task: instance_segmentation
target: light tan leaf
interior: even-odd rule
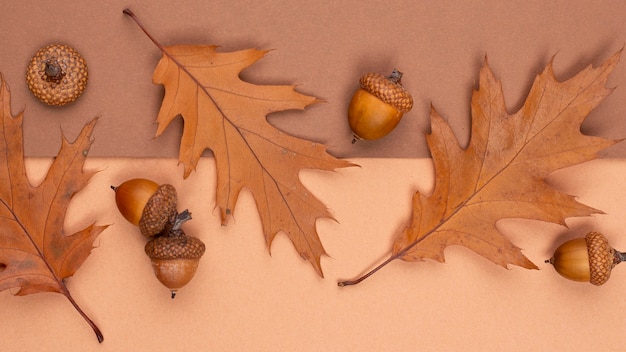
[[[323,276],[319,258],[326,253],[317,233],[315,223],[318,218],[332,218],[323,203],[313,196],[300,181],[299,172],[304,169],[332,170],[353,165],[347,161],[336,159],[327,153],[324,145],[290,136],[278,130],[266,121],[269,113],[293,109],[303,109],[319,100],[296,92],[293,86],[264,86],[251,84],[240,79],[240,72],[262,58],[268,51],[252,49],[230,52],[217,52],[217,46],[201,45],[163,46],[149,35],[163,55],[154,72],[153,83],[165,85],[165,94],[158,118],[158,137],[179,114],[185,121],[180,147],[179,160],[183,163],[185,178],[192,172],[205,149],[210,149],[215,156],[217,167],[217,205],[220,209],[222,222],[226,224],[234,209],[238,196],[244,187],[251,191],[259,211],[268,249],[278,232],[285,232],[301,256],[312,263],[319,275]],[[132,11],[124,10],[140,25]]]
[[[587,67],[575,76],[563,82],[556,81],[552,61],[536,78],[522,108],[512,115],[507,112],[501,85],[495,78],[486,61],[480,72],[479,89],[471,96],[472,122],[471,139],[466,149],[461,148],[450,127],[435,110],[431,110],[432,133],[426,137],[435,165],[435,186],[432,195],[416,193],[413,198],[413,214],[410,225],[396,237],[390,258],[375,270],[393,260],[420,261],[427,258],[443,262],[445,248],[454,245],[464,246],[497,264],[506,267],[511,264],[531,269],[536,267],[520,250],[497,230],[496,221],[507,218],[521,218],[538,220],[565,225],[565,218],[591,215],[600,212],[576,201],[575,197],[563,193],[547,185],[544,178],[556,170],[594,159],[599,151],[617,142],[580,133],[582,121],[612,90],[605,87],[609,75],[619,61],[621,50],[597,68]],[[362,279],[339,283],[345,285],[359,283]]]
[[[95,238],[108,226],[99,226],[91,225],[75,234],[66,234],[64,230],[65,214],[72,197],[86,185],[93,173],[83,171],[83,164],[91,144],[90,137],[97,120],[95,119],[86,125],[73,144],[63,140],[62,146],[43,182],[36,187],[32,186],[27,176],[24,162],[22,126],[23,112],[14,118],[11,113],[9,88],[0,74],[0,250],[0,291],[13,288],[17,288],[16,295],[25,295],[43,292],[55,292],[65,295],[93,329],[101,343],[103,338],[101,333],[95,325],[78,306],[71,296],[65,284],[64,280],[73,275],[90,254]]]

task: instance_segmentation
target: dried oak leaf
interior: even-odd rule
[[[96,119],[86,125],[74,143],[70,144],[64,139],[61,148],[42,183],[35,187],[29,182],[24,163],[22,126],[23,112],[14,117],[11,113],[9,88],[0,74],[0,262],[0,291],[13,288],[18,289],[14,294],[20,296],[44,292],[56,292],[64,295],[90,325],[101,343],[103,338],[101,332],[91,320],[79,307],[70,294],[64,280],[73,275],[91,253],[93,240],[108,226],[99,226],[91,225],[76,233],[68,235],[64,230],[64,222],[65,214],[72,197],[86,185],[92,174],[82,170],[85,158],[92,142],[90,138]]]
[[[292,109],[303,109],[319,100],[296,92],[293,86],[263,86],[251,84],[240,79],[240,72],[262,58],[269,51],[252,49],[230,52],[216,52],[217,47],[208,45],[189,45],[163,46],[150,35],[130,10],[125,10],[160,49],[163,55],[153,74],[153,83],[165,85],[165,95],[157,118],[158,126],[156,136],[160,135],[179,114],[185,120],[178,159],[184,164],[184,178],[192,172],[205,149],[210,149],[215,156],[217,167],[217,205],[220,209],[222,223],[226,224],[233,211],[240,191],[245,187],[251,191],[260,214],[263,230],[268,248],[279,231],[286,233],[300,255],[311,263],[319,275],[323,276],[319,258],[326,254],[316,230],[315,222],[319,218],[332,218],[325,206],[306,189],[299,179],[299,172],[304,169],[332,170],[353,165],[347,161],[334,158],[326,152],[327,146],[287,135],[271,125],[265,116],[271,113]]]
[[[599,151],[618,142],[597,137],[583,135],[579,130],[583,120],[612,90],[605,87],[608,77],[620,58],[621,50],[596,69],[589,66],[567,81],[560,82],[554,77],[552,61],[536,78],[524,104],[514,115],[507,112],[501,84],[494,76],[486,60],[480,71],[479,89],[473,93],[471,104],[472,116],[471,139],[466,149],[461,148],[449,126],[435,110],[431,109],[432,133],[426,137],[432,155],[435,171],[435,185],[433,193],[429,196],[417,192],[413,198],[413,213],[410,225],[395,238],[390,258],[378,267],[373,272],[393,260],[421,261],[426,258],[444,262],[444,248],[453,245],[465,246],[496,264],[506,267],[511,264],[531,269],[537,268],[520,250],[497,230],[496,221],[506,218],[527,218],[565,225],[565,218],[590,215],[598,211],[549,186],[543,179],[553,171],[594,159]],[[340,282],[341,286],[357,283],[369,276],[371,272],[357,280]]]

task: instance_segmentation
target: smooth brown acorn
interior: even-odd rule
[[[589,282],[594,285],[601,285],[608,281],[613,267],[626,259],[626,253],[619,252],[611,247],[603,234],[596,232],[590,232],[583,238],[579,238],[568,241],[559,246],[555,251],[553,257],[545,261],[553,265],[558,273],[564,277],[571,280],[583,282]]]
[[[56,106],[60,106],[68,104],[76,100],[83,92],[87,86],[88,76],[88,72],[86,63],[83,57],[73,48],[67,45],[61,44],[52,44],[38,50],[29,63],[26,74],[26,78],[29,89],[35,96],[39,100],[49,105]]]
[[[353,133],[352,144],[361,139],[372,140],[384,137],[396,127],[404,114],[413,108],[413,100],[411,95],[401,84],[402,73],[395,68],[389,77],[376,73],[368,73],[360,78],[360,87],[354,94],[349,105],[348,114],[349,124]]]
[[[172,224],[175,220],[177,213],[177,194],[175,189],[172,185],[166,184],[160,185],[153,181],[146,179],[139,178],[129,180],[116,187],[110,186],[115,192],[115,198],[117,206],[121,214],[130,222],[135,225],[139,226],[141,233],[145,236],[154,236],[163,232],[168,224]]]
[[[172,299],[174,298],[178,290],[190,282],[196,272],[198,266],[199,260],[205,252],[205,246],[202,241],[192,236],[188,236],[180,229],[180,225],[185,221],[191,219],[191,215],[188,211],[184,211],[178,216],[175,224],[167,235],[159,236],[151,240],[146,244],[145,249],[146,254],[151,258],[152,266],[156,277],[163,285],[170,289]]]

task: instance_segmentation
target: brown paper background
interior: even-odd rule
[[[121,10],[129,6],[162,44],[217,44],[225,51],[249,48],[276,49],[243,73],[243,78],[257,84],[297,84],[300,91],[327,100],[302,112],[292,111],[270,115],[272,123],[291,134],[331,145],[331,152],[338,157],[428,157],[424,135],[429,130],[428,115],[431,103],[451,124],[463,145],[469,137],[469,103],[481,63],[486,55],[497,77],[502,80],[509,109],[515,110],[521,105],[535,75],[555,56],[555,72],[560,79],[565,79],[589,64],[599,64],[626,43],[626,4],[622,1],[431,1],[248,1],[244,0],[212,1],[57,1],[51,2],[36,1],[4,2],[0,7],[0,70],[12,88],[14,113],[25,109],[26,154],[32,156],[51,156],[56,154],[61,130],[73,137],[85,122],[97,115],[103,116],[95,134],[98,141],[92,148],[93,156],[177,157],[182,122],[178,120],[158,139],[153,138],[156,127],[154,123],[164,88],[151,84],[152,72],[160,57],[159,50]],[[351,134],[346,121],[347,105],[360,76],[370,71],[388,74],[395,66],[405,73],[403,83],[413,93],[416,103],[393,134],[380,141],[350,145]],[[24,78],[27,62],[37,49],[52,42],[64,42],[73,46],[87,59],[90,70],[89,86],[80,100],[65,108],[50,108],[40,103],[28,92]],[[609,84],[620,88],[590,115],[583,127],[584,132],[611,138],[626,137],[625,64],[620,64],[612,75]],[[622,143],[604,155],[626,157],[626,148]]]
[[[387,258],[393,236],[408,223],[412,191],[430,192],[434,180],[431,159],[355,159],[362,166],[334,172],[306,172],[302,178],[307,187],[329,207],[338,221],[319,220],[317,228],[330,256],[321,259],[326,278],[319,278],[312,267],[300,258],[285,235],[277,236],[269,256],[261,231],[261,225],[250,194],[244,191],[234,211],[234,220],[223,228],[214,209],[215,168],[213,158],[202,158],[197,172],[184,181],[179,177],[175,159],[124,159],[88,158],[85,168],[101,170],[84,190],[77,194],[68,211],[67,231],[75,231],[91,223],[112,224],[96,241],[97,247],[67,284],[73,296],[101,328],[106,340],[99,346],[93,333],[61,294],[39,294],[23,297],[12,297],[9,291],[0,292],[0,346],[3,351],[298,351],[622,351],[624,344],[626,267],[616,266],[610,280],[602,287],[564,280],[544,261],[565,240],[580,236],[592,229],[605,233],[614,247],[624,250],[626,243],[623,231],[626,162],[616,159],[597,161],[561,171],[550,177],[550,182],[564,192],[578,195],[581,202],[603,210],[607,214],[567,220],[571,230],[555,225],[523,220],[500,220],[498,227],[541,270],[528,270],[516,267],[506,270],[461,247],[447,248],[445,265],[431,261],[420,263],[395,262],[357,286],[337,288],[336,280],[351,278]],[[195,218],[184,225],[185,231],[204,240],[208,249],[192,282],[179,291],[175,300],[155,279],[143,247],[146,241],[117,211],[109,185],[140,176],[174,184],[179,192],[181,209],[189,208]],[[34,182],[41,178],[51,160],[29,159],[27,165]]]

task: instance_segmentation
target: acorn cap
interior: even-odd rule
[[[145,236],[153,236],[162,232],[168,223],[172,223],[176,217],[177,213],[176,207],[177,205],[177,195],[176,190],[171,184],[162,184],[148,200],[144,208],[138,225],[142,234]]]
[[[588,252],[590,272],[590,283],[597,285],[602,285],[609,279],[612,268],[616,265],[615,256],[615,251],[609,244],[607,239],[601,233],[595,232],[589,232],[585,238]]]
[[[171,236],[163,236],[157,237],[147,243],[145,247],[145,252],[151,259],[156,260],[189,259],[200,259],[205,251],[205,244],[200,240],[194,237],[183,235]]]
[[[72,47],[62,44],[52,44],[38,50],[32,58],[28,66],[26,74],[26,78],[28,86],[32,93],[41,101],[49,105],[60,106],[70,103],[77,99],[82,93],[87,86],[88,76],[88,72],[86,63],[83,57]]]
[[[368,73],[361,77],[360,82],[360,87],[372,94],[384,102],[394,107],[399,111],[403,113],[410,111],[413,106],[413,100],[411,95],[401,84],[402,73],[394,69],[390,77],[386,77],[382,74],[374,73]]]

